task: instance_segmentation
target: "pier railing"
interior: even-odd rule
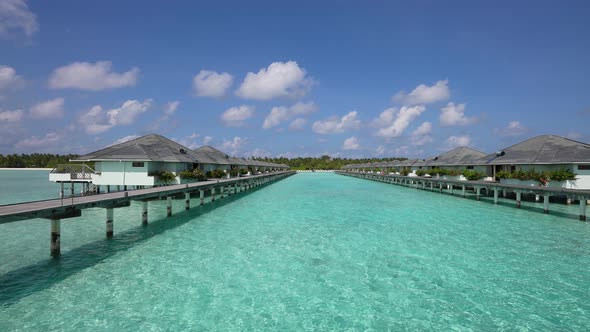
[[[91,180],[93,174],[96,174],[95,170],[85,164],[60,164],[55,167],[49,174],[70,174],[70,180]]]
[[[543,197],[543,209],[545,213],[549,213],[549,198],[552,196],[558,196],[567,197],[568,200],[579,200],[579,220],[586,220],[586,209],[587,203],[590,199],[590,190],[586,190],[533,186],[529,186],[497,183],[499,182],[451,180],[436,178],[430,178],[414,176],[405,176],[401,175],[343,171],[336,171],[337,174],[355,177],[370,180],[432,191],[445,192],[452,195],[455,189],[459,189],[462,197],[466,197],[466,189],[474,190],[477,200],[480,200],[482,190],[485,190],[486,195],[493,192],[494,204],[498,203],[499,192],[513,192],[516,196],[516,207],[520,208],[521,204],[522,194],[529,193],[539,197]]]

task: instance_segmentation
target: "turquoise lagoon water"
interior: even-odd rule
[[[150,226],[140,227],[140,205],[115,210],[115,239],[104,239],[104,209],[85,210],[82,217],[62,221],[62,259],[49,260],[49,223],[42,219],[0,225],[0,330],[172,330],[438,330],[588,330],[590,326],[590,224],[555,216],[331,174],[298,174],[257,190],[183,212],[183,201],[174,201],[175,216],[165,219],[165,201],[150,202]]]

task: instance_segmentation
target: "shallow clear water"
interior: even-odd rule
[[[165,201],[150,202],[150,226],[140,227],[140,205],[115,210],[115,239],[104,240],[104,209],[85,210],[82,217],[62,221],[62,259],[49,260],[49,226],[46,220],[33,220],[0,225],[0,330],[344,330],[467,330],[587,330],[590,326],[590,225],[574,220],[423,191],[336,175],[335,174],[299,174],[245,194],[183,212],[183,201],[174,201],[175,216],[165,219]]]

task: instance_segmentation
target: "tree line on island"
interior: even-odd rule
[[[60,164],[65,164],[69,162],[69,160],[78,157],[78,155],[72,154],[64,155],[41,153],[34,153],[32,154],[10,154],[6,155],[0,154],[0,168],[53,168]]]
[[[306,157],[288,158],[284,157],[272,158],[268,157],[258,158],[252,158],[252,159],[280,164],[285,164],[294,170],[323,170],[338,169],[347,164],[353,164],[390,161],[399,160],[404,160],[407,158],[362,158],[358,159],[340,158],[333,158],[327,155],[319,157]],[[8,154],[6,155],[0,154],[0,168],[53,168],[60,164],[68,164],[70,159],[74,159],[79,156],[75,154],[69,154],[65,155],[41,153],[34,153],[32,154]]]

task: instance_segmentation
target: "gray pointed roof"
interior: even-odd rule
[[[73,161],[107,161],[111,160],[124,161],[150,161],[173,162],[190,162],[188,163],[198,162],[198,156],[190,149],[167,138],[156,134],[150,134],[125,142],[107,147],[100,150],[89,153],[72,160]]]
[[[487,155],[482,152],[465,146],[461,146],[453,149],[435,157],[429,158],[422,164],[419,165],[436,166],[453,166],[474,165],[477,161]]]
[[[585,143],[554,135],[543,135],[529,139],[488,155],[480,159],[480,163],[493,165],[498,164],[549,164],[572,163],[590,163],[590,144]]]
[[[194,150],[195,152],[200,153],[205,155],[210,159],[214,161],[213,163],[216,164],[221,164],[225,165],[232,164],[230,160],[230,156],[223,152],[217,149],[210,146],[204,146]]]

